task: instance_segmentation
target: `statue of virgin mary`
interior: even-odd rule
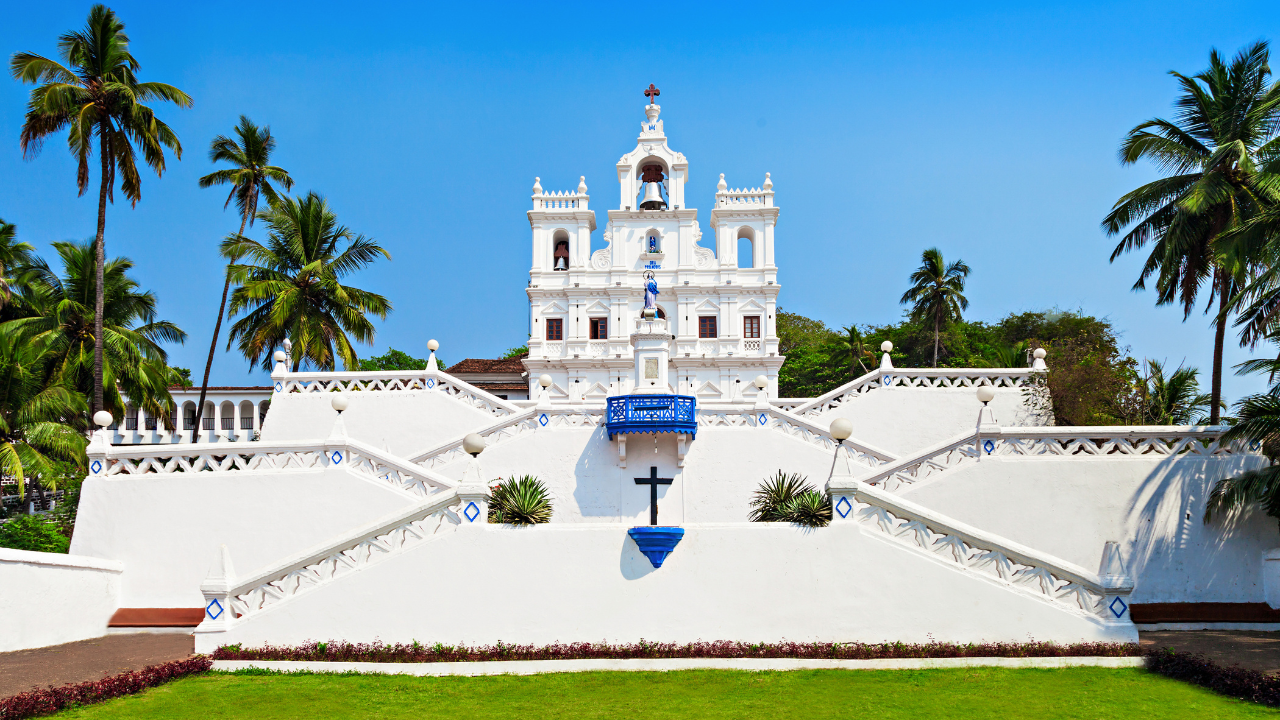
[[[653,272],[646,272],[644,276],[645,280],[644,309],[657,311],[656,300],[659,293],[658,287]]]

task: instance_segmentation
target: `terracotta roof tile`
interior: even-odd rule
[[[446,369],[448,374],[467,373],[523,373],[525,369],[521,361],[527,354],[515,358],[503,359],[482,359],[468,358]]]

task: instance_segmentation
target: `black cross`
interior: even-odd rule
[[[644,92],[644,94],[649,100],[652,105],[656,97],[660,95],[660,91],[652,82],[649,87]]]
[[[650,524],[655,527],[658,523],[658,494],[657,496],[658,485],[669,485],[673,483],[673,478],[657,478],[657,467],[651,466],[651,475],[646,478],[634,478],[636,484],[647,484],[651,486]]]

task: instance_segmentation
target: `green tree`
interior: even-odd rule
[[[227,270],[237,287],[231,296],[230,314],[245,313],[230,329],[227,346],[238,339],[241,352],[254,364],[261,358],[264,369],[271,370],[271,349],[290,337],[294,372],[304,360],[320,370],[334,369],[338,357],[349,370],[359,365],[348,334],[360,342],[372,343],[376,331],[366,314],[385,318],[392,304],[383,296],[340,283],[342,278],[373,263],[378,256],[391,258],[375,241],[338,224],[336,216],[322,197],[312,191],[302,198],[281,198],[258,216],[269,228],[266,244],[242,237],[229,238],[221,244],[224,257],[246,259],[248,263],[232,263]]]
[[[271,183],[276,181],[285,191],[292,188],[293,180],[285,169],[268,164],[276,143],[268,127],[257,128],[247,116],[241,115],[235,131],[236,139],[218,135],[211,143],[209,157],[211,163],[227,162],[233,167],[218,170],[199,179],[201,189],[221,185],[232,185],[223,209],[235,200],[240,218],[240,225],[235,237],[243,236],[246,225],[252,226],[256,215],[260,195],[266,195],[269,203],[278,200],[278,195]],[[207,392],[209,377],[226,308],[231,279],[229,272],[225,279],[218,313],[206,363],[192,433],[192,443],[197,440]],[[230,257],[233,262],[239,258]]]
[[[423,370],[428,362],[424,359],[415,358],[399,350],[389,348],[388,352],[383,355],[359,360],[359,371],[394,371]]]
[[[167,354],[161,342],[183,342],[187,335],[171,322],[157,319],[156,298],[126,274],[134,265],[128,258],[111,259],[104,268],[105,291],[97,292],[95,251],[89,243],[54,243],[62,265],[61,276],[42,259],[33,261],[29,283],[22,291],[24,304],[35,314],[0,325],[0,334],[19,337],[42,349],[45,374],[51,381],[70,387],[90,398],[94,392],[96,372],[93,298],[103,297],[103,350],[101,371],[106,383],[102,406],[119,419],[124,413],[121,389],[133,403],[155,416],[168,415],[174,403],[167,388],[177,382],[177,373],[167,365]]]
[[[526,345],[511,348],[505,351],[500,355],[500,359],[514,359],[523,357],[529,354],[528,346]]]
[[[28,243],[16,241],[16,226],[0,218],[0,307],[6,305],[12,297],[13,285],[19,280],[15,277],[30,265],[33,255],[33,249]]]
[[[1148,359],[1148,376],[1144,378],[1141,390],[1142,414],[1141,423],[1157,425],[1186,425],[1199,423],[1210,406],[1212,396],[1202,392],[1198,382],[1198,369],[1180,366],[1167,377],[1163,363]]]
[[[31,53],[15,53],[11,60],[11,71],[15,79],[38,86],[32,90],[19,142],[26,158],[38,154],[46,138],[67,129],[69,148],[78,161],[77,184],[81,196],[89,187],[89,160],[96,138],[100,163],[100,183],[95,246],[98,288],[104,287],[106,205],[112,198],[117,173],[120,177],[122,191],[135,207],[141,196],[141,181],[135,163],[134,144],[141,151],[144,161],[160,176],[165,168],[165,147],[180,159],[182,148],[175,133],[144,102],[158,100],[189,108],[193,101],[187,94],[168,84],[137,81],[136,73],[140,65],[129,51],[129,39],[115,13],[103,5],[92,6],[84,30],[62,34],[57,49],[65,64]],[[94,380],[91,414],[104,406],[103,331],[105,298],[99,293],[94,303]]]
[[[1210,52],[1208,69],[1190,77],[1171,71],[1181,90],[1174,120],[1155,118],[1139,124],[1128,133],[1120,147],[1120,160],[1125,166],[1146,159],[1168,175],[1121,196],[1101,224],[1110,237],[1129,229],[1111,254],[1111,258],[1152,245],[1134,288],[1141,290],[1154,275],[1158,305],[1180,303],[1188,319],[1204,289],[1207,313],[1217,305],[1211,388],[1210,424],[1218,423],[1220,415],[1223,347],[1229,307],[1247,274],[1252,259],[1241,245],[1223,241],[1223,237],[1256,215],[1260,206],[1280,199],[1276,186],[1258,175],[1258,158],[1276,154],[1275,134],[1280,122],[1280,85],[1269,82],[1268,43],[1258,42],[1241,51],[1228,65],[1215,49]]]
[[[848,361],[850,378],[856,378],[870,371],[864,361],[870,359],[874,359],[874,353],[861,332],[855,324],[843,328],[844,334],[836,342],[838,356]],[[857,370],[861,368],[861,374]]]
[[[50,337],[33,341],[14,333],[0,332],[0,473],[17,482],[20,496],[25,496],[28,477],[54,473],[56,461],[61,460],[83,467],[86,421],[84,398],[58,379],[49,382],[44,371],[49,353]]]
[[[937,367],[940,333],[944,326],[961,319],[961,311],[968,308],[968,301],[964,294],[965,284],[970,268],[961,260],[946,264],[940,251],[936,248],[929,248],[922,253],[920,266],[909,278],[913,285],[905,292],[900,300],[901,304],[911,304],[911,318],[918,322],[932,322],[934,339],[933,366]]]

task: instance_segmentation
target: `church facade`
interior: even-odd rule
[[[606,247],[591,252],[591,234],[598,228],[584,177],[573,192],[547,192],[536,178],[528,217],[531,229],[532,260],[529,279],[529,397],[537,397],[539,377],[550,375],[552,399],[585,404],[634,391],[644,380],[636,377],[631,336],[641,315],[646,277],[658,285],[657,313],[671,335],[665,391],[712,402],[755,397],[757,376],[768,378],[767,394],[777,397],[777,373],[784,360],[778,350],[776,312],[779,289],[774,247],[778,208],[774,203],[773,183],[767,172],[760,188],[730,191],[721,173],[706,234],[685,198],[691,170],[685,156],[669,147],[658,104],[648,104],[635,147],[617,161],[618,201],[602,231]],[[739,256],[739,245],[750,246],[750,253]]]

